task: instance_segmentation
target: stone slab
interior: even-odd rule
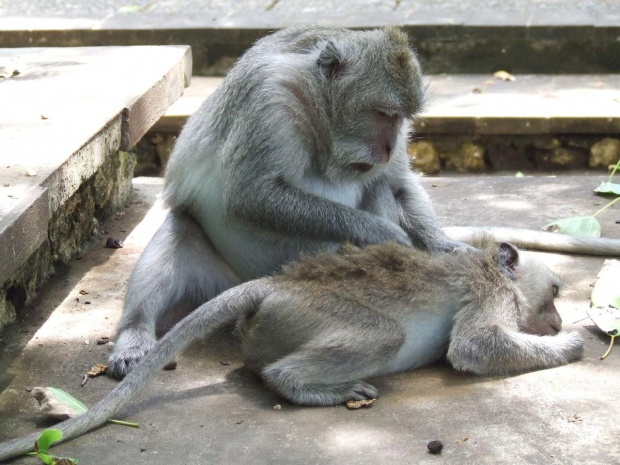
[[[27,192],[25,196],[6,214],[0,217],[0,272],[0,283],[4,283],[20,265],[26,261],[47,238],[47,222],[49,215],[49,205],[47,188],[36,186]]]
[[[471,1],[464,3],[441,1],[442,5],[426,2],[386,2],[357,0],[349,3],[277,1],[262,5],[249,1],[223,2],[157,1],[141,6],[114,8],[106,4],[106,8],[81,0],[68,5],[44,6],[41,11],[58,10],[45,15],[28,7],[34,0],[25,0],[23,8],[10,7],[0,10],[0,47],[33,46],[190,44],[194,52],[194,73],[202,75],[220,75],[226,72],[228,66],[259,38],[279,28],[308,23],[338,24],[346,27],[363,28],[398,25],[404,28],[419,52],[425,69],[433,73],[447,72],[460,73],[493,72],[498,66],[525,73],[573,73],[620,72],[620,63],[615,52],[620,23],[613,21],[619,11],[613,3],[585,5],[550,1],[541,8],[528,2],[497,2],[474,8]]]
[[[515,75],[516,81],[502,81],[489,75],[427,75],[428,101],[427,107],[416,123],[417,135],[448,134],[488,135],[503,134],[620,134],[620,74],[600,75]],[[220,78],[195,77],[192,84],[183,97],[173,104],[153,129],[164,131],[176,131],[181,128],[185,121],[214,90],[222,82]]]
[[[0,100],[2,104],[0,115],[0,152],[2,156],[0,173],[0,240],[5,247],[0,248],[3,278],[28,258],[26,251],[33,251],[39,246],[47,233],[47,222],[51,214],[80,188],[83,182],[93,176],[111,153],[130,149],[163,113],[167,107],[181,95],[191,76],[191,52],[188,46],[155,47],[38,48],[20,49],[0,49],[0,67],[8,71],[10,77],[0,78]],[[22,222],[37,229],[23,234],[18,252],[10,244],[17,239],[10,231],[22,228]]]
[[[608,465],[620,461],[619,427],[616,412],[620,366],[618,346],[604,362],[599,359],[607,347],[609,338],[598,333],[586,315],[591,285],[604,259],[554,254],[537,254],[562,276],[565,284],[557,304],[566,328],[578,330],[586,340],[584,360],[567,366],[510,377],[484,378],[456,373],[443,364],[373,380],[382,395],[371,409],[350,412],[343,407],[317,408],[295,407],[272,394],[259,380],[244,369],[238,343],[230,328],[217,333],[211,340],[195,343],[179,357],[177,371],[164,371],[117,417],[142,423],[140,430],[109,424],[81,438],[53,448],[54,453],[79,459],[81,463],[126,463],[152,465],[178,463],[257,464],[378,465],[399,463],[434,464],[571,464]],[[130,271],[165,214],[157,200],[164,181],[152,178],[137,178],[125,214],[101,225],[113,236],[124,241],[124,249],[104,249],[104,236],[78,261],[73,261],[64,277],[53,278],[20,323],[1,334],[0,377],[6,387],[0,395],[0,440],[52,426],[52,422],[41,419],[28,390],[35,386],[54,386],[67,390],[91,406],[117,384],[113,380],[100,376],[79,387],[84,373],[95,363],[105,363],[110,346],[95,344],[103,336],[113,337]],[[568,175],[553,177],[454,176],[423,179],[444,225],[507,225],[539,228],[544,222],[564,215],[589,215],[605,201],[591,192],[605,175]],[[618,205],[606,211],[601,219],[605,236],[620,237]],[[426,444],[435,438],[444,442],[444,450],[439,457],[426,453]],[[32,457],[15,460],[14,465],[33,463]]]

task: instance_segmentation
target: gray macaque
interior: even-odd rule
[[[109,373],[121,379],[155,343],[155,326],[173,307],[195,307],[242,281],[270,275],[287,262],[298,259],[300,254],[336,249],[345,242],[361,245],[394,241],[401,244],[435,252],[448,251],[465,245],[448,239],[438,225],[431,204],[411,169],[406,149],[410,119],[422,109],[424,98],[421,69],[405,35],[396,28],[367,31],[352,31],[336,27],[306,26],[282,30],[260,40],[237,61],[219,88],[188,121],[177,142],[166,169],[164,198],[171,212],[144,251],[130,279],[117,341],[109,362]]]
[[[410,119],[423,108],[424,88],[419,64],[403,33],[394,28],[368,31],[352,31],[336,27],[306,26],[282,30],[259,41],[241,57],[218,89],[190,119],[180,135],[167,167],[164,197],[171,212],[144,251],[130,279],[117,341],[109,362],[109,374],[123,378],[156,342],[156,325],[172,308],[195,308],[225,290],[247,280],[267,276],[304,253],[338,249],[345,242],[361,245],[392,241],[434,253],[463,248],[476,232],[471,229],[450,229],[448,236],[440,229],[428,198],[411,169],[406,149]],[[499,241],[510,241],[524,246],[577,253],[620,254],[620,241],[571,237],[507,228],[487,231]]]
[[[361,248],[346,244],[337,254],[328,252],[287,265],[282,274],[247,282],[229,290],[201,306],[182,320],[155,345],[109,395],[81,416],[56,425],[68,440],[101,425],[115,413],[167,363],[193,340],[212,334],[217,328],[236,321],[247,366],[258,374],[270,388],[293,403],[304,405],[333,405],[348,401],[377,398],[378,391],[367,379],[431,364],[445,356],[455,369],[483,375],[501,375],[559,366],[582,358],[583,340],[577,332],[561,330],[562,321],[554,305],[560,286],[558,278],[533,256],[519,252],[509,244],[480,243],[478,248],[461,249],[451,253],[430,253],[390,242]],[[0,444],[0,460],[22,454],[32,449],[38,434]]]

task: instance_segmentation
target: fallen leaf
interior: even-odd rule
[[[599,359],[604,360],[611,352],[616,337],[620,335],[620,290],[617,284],[620,273],[620,261],[616,260],[605,260],[602,268],[597,277],[592,293],[590,309],[586,310],[588,315],[600,330],[604,332],[611,337],[610,343],[608,349]]]
[[[368,408],[372,406],[376,401],[376,399],[367,399],[365,400],[351,400],[346,402],[346,407],[351,410],[355,410],[363,408]]]
[[[516,79],[513,75],[504,70],[500,70],[493,73],[493,76],[497,79],[504,81],[515,81]]]
[[[592,237],[600,237],[601,233],[601,228],[599,222],[592,215],[587,217],[576,217],[561,219],[550,223],[541,228],[545,231],[562,234]]]
[[[84,295],[90,294],[89,293],[89,292],[85,290],[81,290],[80,289],[79,294]]]
[[[47,120],[48,118],[48,116],[43,114],[40,115],[40,116],[42,120]]]
[[[61,389],[50,387],[36,387],[32,389],[32,395],[39,403],[41,412],[45,415],[61,420],[65,420],[79,415],[87,410],[87,407],[81,402]]]
[[[109,343],[109,337],[105,336],[103,337],[102,337],[98,340],[97,341],[97,345],[103,345]]]
[[[20,72],[15,68],[13,64],[10,63],[3,66],[0,66],[0,78],[8,78],[16,76],[20,74]]]
[[[469,440],[470,436],[469,434],[457,441],[457,443],[461,444]]]
[[[273,409],[276,410],[281,410],[281,408],[282,408],[280,404],[277,404],[273,406]]]
[[[597,193],[612,194],[620,195],[620,184],[608,182],[603,182],[593,191]]]
[[[37,171],[31,168],[27,168],[25,172],[25,175],[30,177],[34,177],[38,175]]]
[[[472,93],[476,94],[480,94],[484,93],[484,90],[480,88],[474,88],[472,91]]]
[[[106,373],[108,369],[108,365],[99,364],[95,364],[87,373],[89,377],[96,377],[98,376]]]

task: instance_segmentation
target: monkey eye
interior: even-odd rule
[[[555,285],[553,285],[552,288],[553,296],[556,297],[559,295],[559,286]]]
[[[375,111],[377,113],[381,116],[383,117],[390,118],[396,116],[398,116],[399,113],[397,109],[385,107],[381,107],[383,108],[376,108]]]

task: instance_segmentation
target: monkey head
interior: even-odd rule
[[[562,325],[562,320],[554,304],[554,299],[558,296],[561,283],[558,277],[551,272],[546,266],[533,257],[519,251],[510,244],[502,243],[499,247],[499,261],[506,274],[515,282],[520,293],[519,297],[521,311],[518,324],[522,332],[543,336],[547,335],[552,336],[561,331]]]
[[[324,158],[323,171],[330,177],[360,179],[371,178],[383,170],[394,158],[405,154],[409,127],[409,119],[422,110],[424,98],[424,89],[421,70],[417,58],[408,44],[406,35],[396,28],[386,28],[381,30],[367,31],[350,31],[346,34],[334,36],[319,46],[316,75],[324,90],[325,105],[329,112],[328,121],[331,138],[331,155]]]

